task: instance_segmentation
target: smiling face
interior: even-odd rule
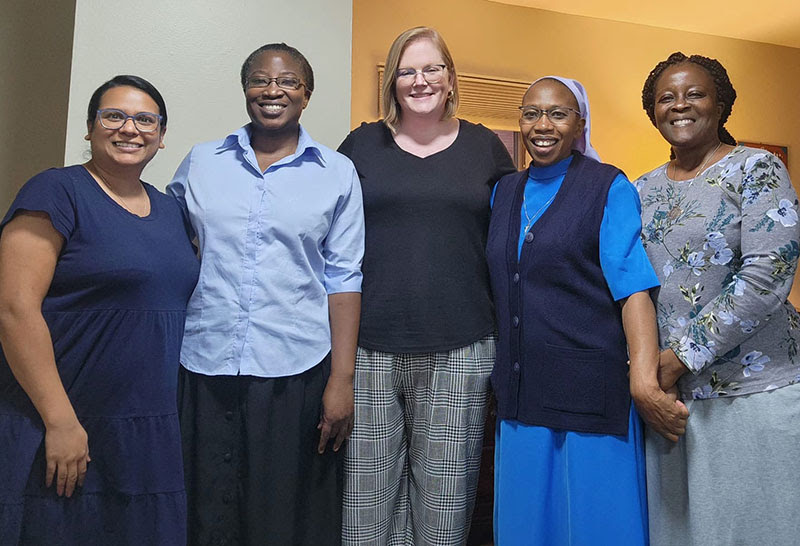
[[[266,87],[257,87],[245,89],[245,94],[247,110],[255,131],[273,135],[285,132],[297,132],[300,117],[310,98],[310,94],[303,84],[297,90],[280,88],[274,80]],[[268,50],[260,54],[253,62],[247,76],[248,80],[253,77],[264,78],[293,77],[303,81],[301,66],[285,52]]]
[[[166,129],[161,127],[152,132],[141,132],[135,125],[132,119],[127,119],[120,129],[105,129],[97,117],[87,125],[88,133],[84,139],[90,141],[93,161],[119,167],[144,167],[154,156],[159,149],[164,147],[163,140]],[[122,111],[128,115],[134,115],[141,112],[160,113],[158,105],[148,94],[136,88],[127,86],[109,88],[102,96],[99,103],[99,109],[114,108]]]
[[[451,71],[445,68],[443,78],[439,82],[432,84],[427,82],[420,73],[411,78],[405,78],[397,79],[395,83],[395,97],[400,107],[401,119],[405,116],[419,116],[430,117],[438,121],[443,117],[448,94],[453,88]],[[447,65],[441,53],[433,41],[427,38],[420,38],[408,44],[400,58],[398,69],[413,69],[421,71],[426,67],[437,65]]]
[[[724,104],[718,102],[714,82],[710,74],[702,67],[694,63],[685,62],[671,67],[665,70],[655,83],[654,90],[654,107],[655,125],[665,139],[675,148],[694,148],[714,145],[719,139],[718,128]]]
[[[552,165],[570,156],[574,141],[582,134],[586,122],[577,114],[570,110],[570,115],[560,123],[555,123],[543,114],[535,123],[525,123],[520,119],[520,129],[527,150],[533,159],[534,165],[539,167]],[[579,111],[579,106],[575,97],[569,89],[557,80],[545,79],[536,83],[528,90],[523,98],[522,106],[534,106],[540,110],[545,111],[554,107],[566,107]]]

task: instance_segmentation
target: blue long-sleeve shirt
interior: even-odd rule
[[[314,141],[301,126],[296,152],[261,171],[250,143],[250,128],[246,125],[220,141],[196,145],[187,155],[167,189],[181,203],[194,229],[201,259],[200,279],[189,303],[181,361],[188,370],[208,375],[245,375],[275,377],[299,374],[320,362],[331,348],[327,296],[334,293],[360,292],[364,237],[363,205],[359,180],[350,159]]]

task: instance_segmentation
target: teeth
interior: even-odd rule
[[[283,105],[275,104],[267,104],[261,106],[262,108],[263,109],[270,113],[277,113],[281,111],[284,107]]]
[[[536,146],[544,147],[548,147],[553,145],[557,142],[553,140],[544,140],[536,139],[533,141]]]
[[[693,122],[689,119],[679,119],[681,120],[676,120],[671,123],[675,126],[685,126]]]
[[[126,142],[116,142],[113,144],[117,147],[126,148],[139,148],[143,145],[134,143]]]

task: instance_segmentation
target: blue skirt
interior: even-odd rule
[[[527,546],[593,545],[640,546],[648,543],[645,467],[642,424],[632,404],[627,437],[574,432],[527,425],[513,420],[500,420],[497,427],[495,453],[495,500],[494,529],[496,546],[522,545]]]

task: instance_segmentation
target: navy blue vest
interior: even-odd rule
[[[627,353],[620,308],[608,289],[599,261],[599,234],[609,187],[620,170],[575,153],[564,180],[554,200],[527,234],[518,260],[521,209],[528,170],[508,175],[500,180],[495,194],[488,238],[487,251],[499,333],[496,362],[491,376],[498,403],[498,417],[558,429],[616,435],[627,434],[630,399],[626,365]]]

